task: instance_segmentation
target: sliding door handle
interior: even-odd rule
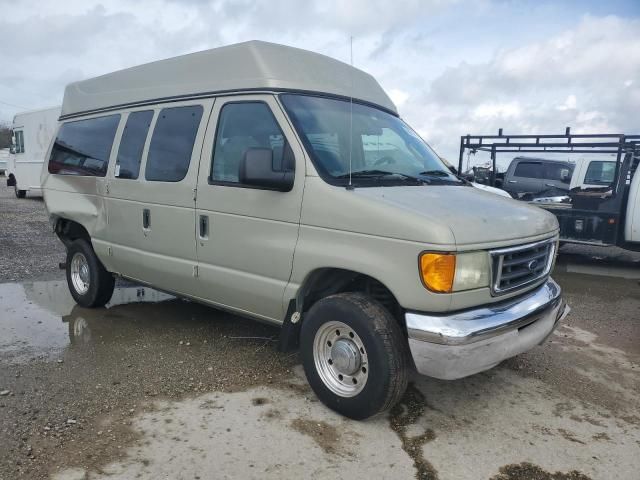
[[[148,209],[143,209],[142,216],[142,223],[143,229],[150,229],[150,210]]]
[[[201,239],[205,239],[208,238],[209,232],[209,220],[207,215],[200,215],[199,218],[199,235]]]

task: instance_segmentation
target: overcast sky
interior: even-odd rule
[[[62,1],[0,0],[0,121],[10,121],[15,112],[60,104],[66,83],[163,58],[256,38],[303,48],[349,62],[349,37],[354,36],[354,64],[374,75],[396,103],[403,118],[416,128],[440,154],[456,162],[460,134],[494,133],[499,126],[512,133],[557,133],[570,125],[575,132],[640,132],[640,0],[575,1],[325,0],[218,0],[112,1],[68,0]]]

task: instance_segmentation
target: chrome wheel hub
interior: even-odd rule
[[[89,289],[90,283],[90,274],[88,262],[86,258],[83,254],[78,252],[79,253],[75,253],[71,261],[70,272],[71,280],[74,288],[78,294],[82,295],[86,294]]]
[[[323,383],[334,393],[343,397],[353,397],[362,391],[368,378],[368,362],[366,350],[362,341],[355,331],[343,322],[335,321],[329,321],[322,325],[317,331],[314,339],[313,352],[315,367]]]
[[[341,373],[345,375],[353,375],[360,368],[361,360],[361,354],[354,342],[341,338],[336,341],[331,348],[331,358],[336,369]]]

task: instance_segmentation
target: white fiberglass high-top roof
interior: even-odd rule
[[[70,84],[65,89],[61,117],[112,109],[116,107],[215,93],[258,90],[314,92],[353,98],[396,112],[396,107],[378,83],[370,74],[327,56],[296,48],[259,41],[250,41],[153,62]]]

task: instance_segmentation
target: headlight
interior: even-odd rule
[[[483,251],[466,253],[454,254],[425,253],[421,254],[419,263],[421,278],[426,288],[437,293],[448,293],[485,287],[489,286],[489,255]]]
[[[480,251],[478,252],[462,253],[457,255],[455,276],[453,284],[453,291],[459,291],[485,287],[489,285],[489,257],[488,252]]]

